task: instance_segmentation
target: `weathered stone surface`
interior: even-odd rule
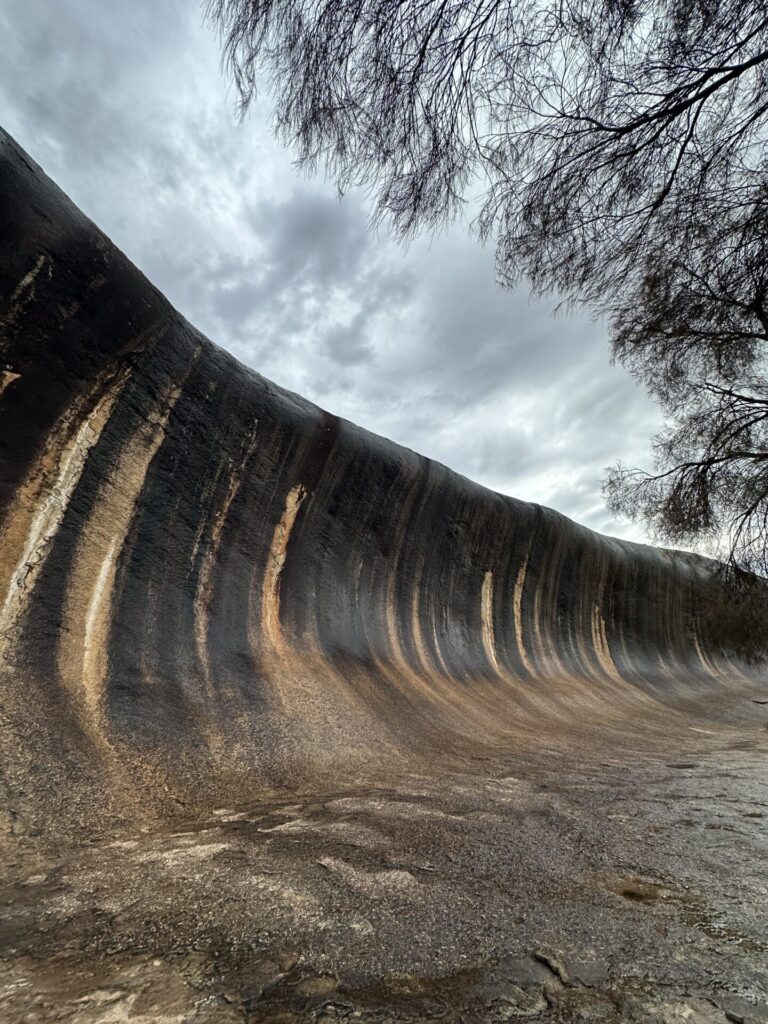
[[[357,428],[274,386],[201,337],[7,136],[0,136],[0,307],[3,389],[0,405],[0,648],[4,695],[0,735],[11,771],[4,805],[32,828],[57,815],[90,822],[98,799],[105,815],[131,816],[138,807],[230,800],[238,793],[334,773],[462,756],[566,728],[610,727],[629,736],[659,727],[684,703],[704,702],[746,682],[737,668],[710,658],[698,641],[695,594],[707,564],[694,557],[603,538],[551,511],[490,492],[432,462]]]
[[[713,654],[699,636],[699,591],[709,566],[700,558],[602,538],[552,511],[494,494],[415,454],[333,417],[241,366],[194,330],[7,136],[0,133],[0,1021],[143,1022],[317,1021],[492,1022],[496,1021],[768,1021],[768,862],[765,679]]]

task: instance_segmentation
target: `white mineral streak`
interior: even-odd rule
[[[105,670],[106,651],[104,642],[108,631],[108,621],[111,589],[114,577],[117,539],[114,538],[99,569],[86,613],[83,641],[83,678],[88,702],[93,705],[98,699],[98,686]]]
[[[524,666],[531,675],[535,675],[534,669],[527,655],[524,643],[522,620],[522,600],[527,568],[527,556],[521,566],[516,579],[513,597],[513,614],[516,640],[519,653]]]
[[[607,639],[605,621],[596,602],[592,609],[591,624],[592,642],[596,657],[602,671],[611,678],[619,682],[624,682],[614,662]]]
[[[67,411],[53,429],[46,450],[32,469],[16,500],[7,521],[15,531],[22,525],[22,543],[16,562],[8,577],[8,583],[0,614],[0,651],[12,643],[17,623],[29,602],[37,579],[80,479],[90,451],[98,441],[130,374],[127,370],[100,398],[69,439],[67,435],[81,408],[82,403]],[[2,539],[4,545],[8,539],[6,530]],[[37,493],[42,482],[42,493]]]
[[[265,639],[276,648],[282,647],[282,637],[280,625],[280,579],[285,562],[292,529],[302,503],[308,494],[302,483],[298,483],[288,492],[283,513],[274,531],[265,573],[262,602],[262,628]]]
[[[70,574],[59,655],[62,678],[75,697],[80,699],[86,729],[93,734],[97,727],[107,668],[113,597],[118,561],[135,514],[150,466],[165,437],[168,420],[182,390],[181,385],[174,385],[159,402],[159,411],[147,417],[125,443],[109,475],[104,478],[90,518],[82,527]]]
[[[53,267],[44,253],[37,257],[35,266],[22,278],[12,293],[10,299],[9,309],[5,318],[6,326],[12,326],[18,319],[26,306],[36,298],[36,287],[37,279],[44,266],[48,264],[47,278],[51,279],[53,272]]]
[[[24,276],[14,290],[11,296],[11,303],[17,302],[24,292],[28,290],[27,301],[34,296],[34,291],[35,281],[40,271],[47,261],[45,254],[40,254],[37,258],[35,266]]]
[[[483,645],[487,656],[495,671],[501,675],[501,670],[496,654],[493,623],[493,575],[491,570],[487,570],[484,576],[481,594],[481,613]]]
[[[705,671],[714,678],[718,678],[719,674],[715,668],[710,658],[705,653],[701,645],[700,637],[698,628],[694,628],[692,632],[694,647],[697,655]]]
[[[411,607],[411,627],[413,642],[421,672],[428,675],[432,673],[432,660],[429,655],[425,644],[421,626],[421,595],[419,585],[414,586]]]
[[[450,678],[451,674],[446,663],[440,644],[440,637],[438,632],[437,615],[437,611],[433,606],[432,615],[432,632],[435,655],[442,673],[446,678]]]

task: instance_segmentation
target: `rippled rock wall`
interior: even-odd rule
[[[7,135],[0,133],[0,643],[2,698],[0,729],[10,819],[42,808],[71,820],[120,813],[152,805],[213,801],[236,790],[304,783],[319,772],[382,771],[389,765],[470,757],[569,728],[631,730],[744,680],[739,670],[709,656],[700,636],[697,595],[709,569],[701,558],[597,536],[552,510],[493,493],[428,460],[319,409],[241,365],[194,329]]]

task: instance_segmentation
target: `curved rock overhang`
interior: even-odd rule
[[[125,812],[137,803],[214,800],[234,789],[276,786],[330,771],[378,771],[395,764],[442,761],[578,730],[615,729],[618,741],[667,722],[678,706],[697,704],[746,682],[740,668],[710,654],[700,635],[698,594],[711,572],[702,558],[602,537],[546,508],[502,496],[324,411],[243,366],[196,331],[6,134],[0,133],[0,647],[3,695],[0,728],[9,791],[35,805],[87,819],[97,798]]]

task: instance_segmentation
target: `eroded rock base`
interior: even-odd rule
[[[0,1019],[5,1022],[176,1024],[323,1021],[390,1022],[653,1021],[665,1024],[768,1020],[768,733],[759,723],[752,728],[719,733],[693,729],[674,745],[675,754],[550,749],[487,760],[440,778],[411,774],[374,785],[346,784],[325,792],[284,792],[243,806],[219,808],[205,820],[178,820],[164,828],[136,828],[78,844],[26,836],[9,837],[4,847],[0,979]]]

